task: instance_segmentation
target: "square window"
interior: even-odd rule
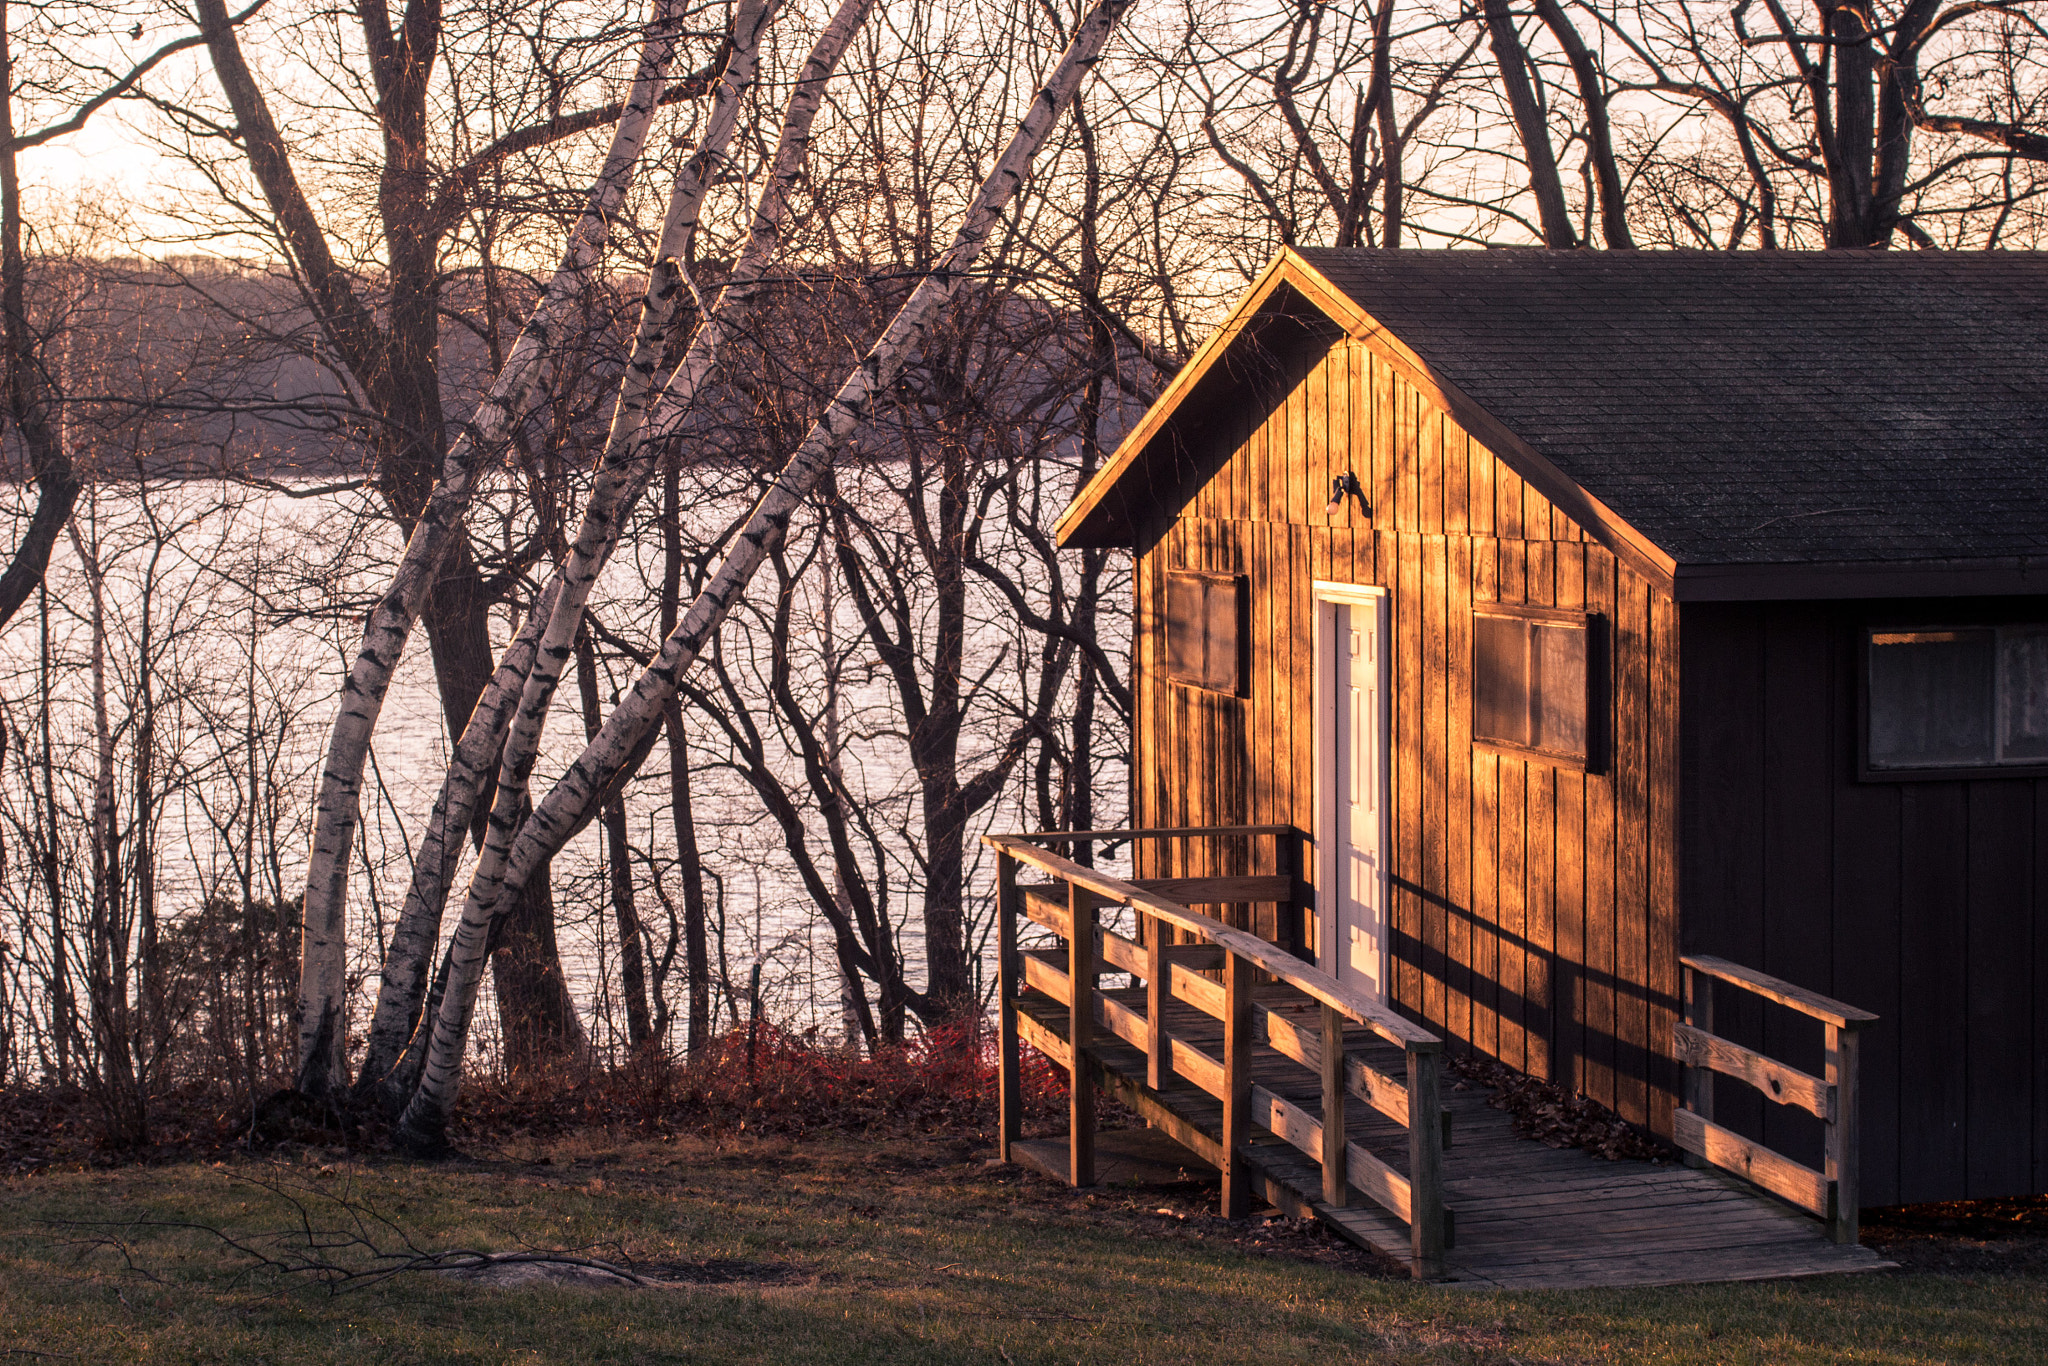
[[[1866,639],[1866,768],[1874,773],[2048,765],[2048,627],[2030,625],[1870,630]]]
[[[1596,758],[1595,694],[1598,619],[1592,616],[1530,609],[1500,608],[1474,613],[1473,732],[1476,741],[1535,753],[1591,768]]]
[[[1236,694],[1240,688],[1245,582],[1242,576],[1183,571],[1167,571],[1164,674],[1168,680],[1213,691]]]

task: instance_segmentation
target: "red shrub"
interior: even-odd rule
[[[762,1022],[757,1033],[743,1025],[716,1039],[694,1061],[643,1060],[609,1071],[581,1063],[466,1081],[450,1137],[457,1146],[487,1144],[516,1136],[556,1138],[582,1131],[631,1130],[650,1135],[684,1132],[756,1132],[795,1137],[807,1134],[898,1135],[945,1133],[993,1140],[999,1112],[997,1038],[986,1022],[969,1022],[930,1031],[907,1043],[858,1057]],[[198,1085],[153,1098],[153,1147],[120,1155],[101,1150],[97,1116],[84,1093],[47,1087],[0,1089],[0,1171],[28,1170],[54,1162],[139,1162],[201,1157],[247,1142],[247,1105]],[[1066,1076],[1041,1055],[1024,1049],[1021,1081],[1027,1124],[1064,1127]],[[377,1145],[377,1125],[344,1131],[311,1121],[265,1141]]]
[[[999,1111],[997,1039],[985,1023],[973,1021],[932,1030],[907,1043],[858,1057],[764,1022],[736,1028],[713,1040],[700,1057],[686,1062],[641,1062],[610,1072],[571,1076],[557,1072],[468,1085],[458,1108],[456,1141],[523,1133],[561,1133],[580,1128],[628,1125],[651,1132],[746,1131],[795,1136],[816,1132],[867,1134],[952,1133],[993,1137]],[[1039,1054],[1024,1050],[1021,1081],[1027,1117],[1052,1118],[1064,1108],[1065,1075]]]

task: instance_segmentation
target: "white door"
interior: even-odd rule
[[[1384,597],[1358,602],[1332,603],[1333,627],[1327,634],[1329,682],[1335,711],[1330,760],[1324,770],[1332,787],[1324,806],[1334,814],[1335,955],[1340,981],[1384,998],[1388,957],[1385,854],[1386,746],[1382,664]]]

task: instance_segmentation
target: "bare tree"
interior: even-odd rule
[[[552,98],[544,116],[491,140],[482,150],[441,168],[435,166],[436,65],[450,42],[440,5],[414,2],[395,25],[382,3],[358,11],[361,48],[375,98],[368,112],[384,146],[377,214],[389,262],[386,313],[381,322],[339,260],[221,0],[195,0],[198,23],[236,125],[211,130],[237,144],[272,216],[268,228],[290,263],[326,348],[374,418],[361,429],[376,458],[379,484],[409,537],[405,558],[371,617],[344,692],[327,761],[306,888],[299,1089],[320,1098],[340,1093],[344,1085],[345,892],[363,765],[376,715],[413,622],[424,609],[448,730],[458,738],[488,681],[491,655],[485,613],[492,597],[463,532],[463,518],[478,475],[522,415],[541,361],[600,253],[657,107],[694,89],[667,85],[667,71],[683,34],[683,4],[657,0],[627,98],[569,114]],[[511,157],[608,125],[613,140],[557,269],[488,394],[451,444],[437,367],[442,248],[487,174]],[[186,112],[189,127],[207,127],[199,114]]]
[[[2027,5],[1954,5],[1925,12],[1924,34],[1912,50],[1916,55],[1943,30],[1969,30],[1955,53],[1934,72],[1923,71],[1921,62],[1888,62],[1881,74],[1892,82],[1907,115],[1921,131],[1980,139],[2035,163],[2048,159],[2048,31]],[[1930,78],[1939,96],[1964,95],[1966,113],[1928,108]],[[1972,61],[1960,71],[1954,70],[1965,56]]]
[[[41,0],[33,4],[0,3],[0,348],[7,419],[25,451],[27,471],[40,490],[36,507],[0,578],[0,627],[13,617],[40,583],[82,485],[71,451],[64,442],[59,410],[64,398],[51,357],[61,342],[61,313],[37,317],[30,300],[30,230],[25,222],[19,162],[21,153],[50,144],[81,130],[95,114],[117,100],[134,96],[142,79],[168,58],[200,42],[195,33],[139,49],[132,58],[108,65],[79,54],[103,50],[98,35],[123,28],[131,16],[138,19],[129,43],[138,45],[146,29],[141,20],[154,17],[150,6]]]
[[[1607,61],[1612,89],[1656,94],[1670,113],[1639,138],[1645,180],[1662,202],[1654,207],[1688,221],[1663,239],[1738,245],[1737,226],[1754,231],[1760,244],[1883,249],[1901,237],[1916,245],[1965,244],[1982,231],[1994,238],[2043,190],[2036,172],[2014,172],[2010,153],[1966,145],[1963,126],[1921,125],[1937,137],[1916,137],[1915,107],[1928,89],[2024,120],[2039,40],[2025,4],[1941,5],[1924,0],[1867,7],[1817,0],[1808,11],[1773,3],[1757,14],[1742,5],[1722,17],[1697,6],[1656,6],[1631,2],[1583,4],[1615,49]],[[1708,140],[1717,132],[1728,141],[1723,155]]]
[[[525,822],[507,858],[501,891],[494,902],[466,913],[456,932],[450,981],[422,1082],[400,1125],[409,1143],[438,1147],[457,1086],[474,1002],[478,954],[501,904],[587,820],[608,790],[637,767],[684,670],[694,663],[754,574],[782,539],[791,517],[842,445],[859,430],[874,402],[893,382],[928,329],[933,312],[956,292],[1028,172],[1033,157],[1087,74],[1129,0],[1098,0],[965,215],[952,246],[919,282],[883,334],[850,375],[737,535],[720,566],[651,664],[568,773]]]

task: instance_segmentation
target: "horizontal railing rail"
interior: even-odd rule
[[[1132,828],[1046,832],[1014,832],[989,836],[990,841],[1017,840],[1036,846],[1052,843],[1068,843],[1078,841],[1115,841],[1171,839],[1188,837],[1290,835],[1295,833],[1296,827],[1283,824],[1259,825]]]
[[[1149,848],[1153,862],[1188,865],[1197,847],[1231,861],[1258,861],[1253,848],[1261,842],[1270,842],[1273,871],[1254,880],[1191,876],[1128,879],[1129,883],[1183,906],[1267,903],[1282,907],[1275,937],[1280,947],[1301,957],[1310,951],[1303,913],[1313,902],[1313,894],[1301,876],[1299,829],[1285,824],[1096,829],[1048,832],[1016,832],[988,837],[989,841],[1013,840],[1046,852],[1062,853],[1079,864],[1090,864],[1089,854],[1098,843],[1110,849],[1118,845]]]
[[[1834,1242],[1853,1245],[1859,1238],[1858,1085],[1859,1033],[1880,1017],[1720,957],[1682,955],[1683,1016],[1673,1027],[1673,1054],[1684,1069],[1684,1103],[1674,1117],[1674,1139],[1693,1161],[1726,1169],[1825,1221]],[[1824,1075],[1818,1077],[1716,1034],[1713,983],[1719,981],[1819,1021],[1823,1031]],[[1824,1168],[1818,1171],[1714,1123],[1714,1076],[1731,1076],[1777,1103],[1813,1114],[1824,1126]]]
[[[1246,1148],[1254,1127],[1292,1145],[1320,1167],[1323,1203],[1342,1208],[1354,1189],[1408,1225],[1414,1274],[1440,1277],[1448,1233],[1442,1174],[1444,1140],[1439,1037],[1256,934],[1192,909],[1192,905],[1295,901],[1298,883],[1290,873],[1122,880],[1041,847],[1089,840],[1292,834],[1291,826],[995,834],[983,838],[998,854],[1002,1083],[1002,1157],[1022,1132],[1017,1047],[1027,1042],[1069,1073],[1069,1180],[1092,1185],[1097,1026],[1143,1053],[1149,1092],[1176,1075],[1223,1102],[1220,1141],[1184,1125],[1170,1132],[1217,1165],[1223,1176],[1222,1207],[1227,1218],[1248,1213],[1252,1177]],[[1347,1100],[1360,1099],[1408,1131],[1408,1170],[1404,1173],[1345,1136]],[[1319,1117],[1253,1080],[1251,1050],[1259,1043],[1317,1075],[1322,1093]],[[1221,1058],[1165,1027],[1168,999],[1189,1005],[1224,1025]],[[1345,1022],[1356,1022],[1405,1054],[1407,1077],[1392,1077],[1344,1048]],[[1297,990],[1321,1007],[1313,1025],[1253,1000],[1255,973]],[[1146,983],[1143,1013],[1100,990],[1096,982],[1103,971],[1126,973]],[[1064,1039],[1018,1008],[1026,990],[1067,1008]],[[1035,923],[1064,941],[1066,951],[1019,949],[1019,919]],[[1097,921],[1104,907],[1128,908],[1136,917],[1137,939],[1128,938]],[[1019,869],[1028,867],[1053,880],[1043,887],[1020,886]],[[1187,938],[1170,943],[1169,929]]]

